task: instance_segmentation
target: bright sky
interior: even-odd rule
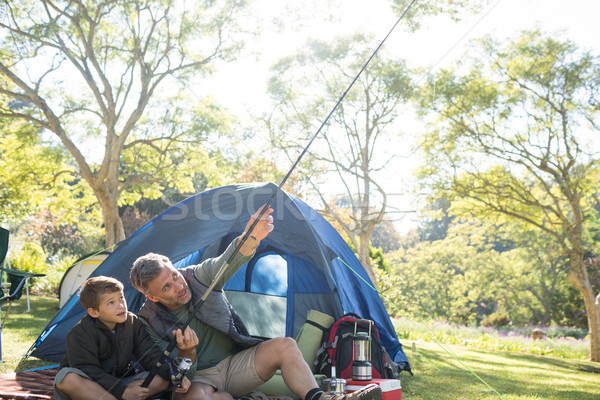
[[[323,2],[312,0],[258,0],[258,14],[263,18],[261,24],[264,35],[253,42],[249,52],[235,63],[218,67],[219,71],[205,83],[220,101],[235,112],[242,118],[269,109],[265,105],[267,98],[265,93],[269,67],[274,61],[291,53],[310,35],[326,38],[345,33],[360,31],[373,33],[377,41],[372,45],[374,50],[398,19],[389,9],[390,2],[385,0],[339,0],[334,12],[324,9]],[[382,51],[406,60],[410,66],[433,68],[445,67],[462,55],[469,40],[490,34],[498,38],[515,37],[520,30],[539,28],[577,42],[581,47],[598,51],[600,34],[600,0],[495,0],[481,14],[469,17],[457,24],[444,17],[432,18],[424,21],[420,30],[412,35],[402,30],[402,21],[383,46]],[[382,174],[381,179],[393,206],[405,210],[417,208],[417,204],[407,193],[412,177],[411,170],[417,162],[412,156],[403,159]],[[397,223],[398,230],[402,232],[415,225],[414,213]],[[400,156],[409,156],[401,153],[406,150],[405,139],[399,139],[394,147]],[[289,14],[298,16],[291,25],[285,18]],[[311,23],[299,22],[308,16]],[[337,99],[332,99],[332,106]]]

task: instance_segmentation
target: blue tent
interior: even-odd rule
[[[309,310],[314,309],[338,318],[349,311],[374,321],[379,329],[382,344],[401,369],[411,370],[384,306],[378,294],[366,284],[369,279],[364,269],[352,251],[334,228],[312,208],[297,198],[279,190],[272,205],[276,228],[260,245],[254,258],[240,269],[228,282],[225,288],[228,298],[247,326],[251,334],[267,337],[286,336],[295,337],[305,320]],[[145,298],[129,284],[129,270],[136,258],[149,252],[161,253],[169,257],[178,269],[221,253],[234,237],[242,232],[250,216],[278,190],[274,183],[232,185],[218,188],[195,195],[168,209],[120,244],[97,268],[90,276],[105,275],[112,276],[124,283],[126,300],[131,311],[137,312]],[[28,352],[28,356],[57,361],[62,359],[65,349],[65,335],[85,315],[76,292],[57,313]]]

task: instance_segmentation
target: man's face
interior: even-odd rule
[[[101,296],[98,311],[92,308],[88,308],[88,313],[101,321],[111,329],[115,329],[115,324],[125,322],[127,318],[127,304],[122,291],[115,291],[117,292],[106,293]]]
[[[188,285],[184,278],[177,270],[170,266],[163,266],[162,271],[158,276],[148,283],[148,291],[145,295],[150,301],[159,302],[169,309],[176,309],[190,301],[191,295]]]

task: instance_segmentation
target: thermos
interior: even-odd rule
[[[372,365],[370,361],[371,359],[371,340],[370,333],[362,332],[355,332],[353,339],[353,344],[352,379],[359,381],[368,381],[372,379]]]

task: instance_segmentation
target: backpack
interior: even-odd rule
[[[373,321],[362,319],[357,315],[352,313],[347,313],[333,323],[331,327],[323,333],[322,343],[317,353],[317,357],[315,361],[315,373],[325,375],[331,378],[331,366],[336,367],[336,378],[352,379],[353,345],[354,332],[365,332],[371,335],[371,352],[372,378],[377,379],[385,379],[392,378],[395,364],[381,345],[378,331]]]

